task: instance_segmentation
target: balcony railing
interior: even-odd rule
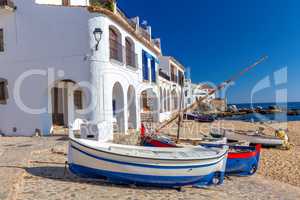
[[[129,19],[126,15],[121,9],[117,8],[117,12],[130,26],[136,30],[137,29],[137,25],[133,20]],[[155,42],[151,40],[151,37],[149,33],[144,28],[140,27],[139,27],[137,31],[139,31],[137,32],[143,36],[143,37],[149,41],[150,41],[156,46],[160,48]]]
[[[170,81],[170,76],[160,70],[159,72],[159,76],[160,76],[165,79],[169,81]]]
[[[117,8],[117,12],[119,15],[120,16],[133,28],[136,29],[136,23],[127,17],[123,11],[119,8]]]
[[[0,8],[6,8],[7,7],[14,10],[16,8],[14,4],[11,0],[0,0]]]

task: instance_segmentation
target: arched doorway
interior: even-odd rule
[[[124,106],[124,95],[122,85],[118,82],[117,81],[114,85],[112,92],[112,106],[113,116],[115,124],[115,132],[124,133],[125,131],[125,125]]]
[[[168,89],[167,96],[167,109],[169,113],[171,110],[171,97],[170,92]]]
[[[163,113],[164,111],[164,99],[162,89],[160,86],[160,113]]]
[[[159,101],[158,97],[154,91],[152,90],[154,89],[148,89],[141,92],[141,121],[144,122],[158,122],[159,118],[159,110],[160,112],[159,105]]]
[[[167,98],[166,89],[164,89],[163,96],[163,100],[164,112],[167,112]]]
[[[172,98],[172,111],[174,111],[178,109],[178,96],[176,91],[174,89],[171,94]]]
[[[128,112],[128,128],[131,129],[137,129],[137,125],[136,102],[136,93],[134,88],[131,84],[131,86],[129,86],[127,94],[127,98]]]

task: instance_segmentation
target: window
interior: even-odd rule
[[[156,65],[155,60],[153,57],[151,60],[151,79],[153,83],[156,83]]]
[[[138,67],[136,65],[136,59],[134,58],[136,58],[134,43],[131,39],[127,37],[125,40],[126,57],[126,65],[134,67]]]
[[[83,110],[82,97],[82,91],[78,90],[77,89],[74,93],[74,101],[75,109],[81,110],[82,108]]]
[[[122,41],[121,34],[116,28],[112,27],[110,27],[109,30],[110,54],[110,58],[118,61],[122,63],[123,63],[123,52],[122,54],[123,49],[121,39]]]
[[[70,0],[62,0],[62,5],[65,6],[69,6],[70,4]]]
[[[4,52],[4,33],[3,29],[0,29],[0,52]]]
[[[8,95],[7,80],[1,79],[0,77],[0,104],[7,104]]]
[[[172,65],[171,66],[171,81],[176,82],[177,82],[177,74],[176,67]]]
[[[149,81],[147,80],[149,80],[149,76],[148,61],[148,57],[146,52],[144,50],[142,54],[143,58],[142,56],[143,64],[143,80]]]
[[[178,72],[178,84],[182,86],[183,86],[184,82],[184,77],[183,72],[179,71]]]

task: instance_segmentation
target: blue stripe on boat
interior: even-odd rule
[[[211,173],[207,175],[203,176],[163,176],[141,175],[124,173],[108,171],[105,170],[95,169],[74,164],[70,164],[69,167],[72,173],[85,178],[103,179],[105,177],[110,181],[115,183],[130,184],[144,185],[149,186],[172,187],[187,185],[195,185],[193,184],[202,185],[208,185],[212,184],[212,179],[215,175],[215,173]]]
[[[126,165],[142,167],[147,168],[151,168],[168,169],[181,169],[190,168],[188,169],[195,168],[199,168],[206,167],[218,164],[219,162],[223,162],[223,160],[224,158],[219,160],[219,161],[213,163],[202,165],[183,166],[166,166],[148,165],[144,164],[130,163],[122,161],[120,161],[104,158],[99,157],[86,152],[81,150],[76,147],[72,145],[71,146],[72,148],[80,152],[81,153],[93,158],[104,161],[114,163]]]

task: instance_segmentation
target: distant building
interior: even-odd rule
[[[192,83],[190,79],[187,79],[185,82],[185,88],[184,86],[185,94],[185,106],[188,107],[198,99],[202,98],[206,96],[208,97],[202,102],[204,103],[208,103],[212,100],[216,98],[216,94],[215,93],[210,95],[211,96],[207,96],[214,90],[214,87],[206,83],[202,84],[203,83],[197,84]]]
[[[158,59],[160,60],[159,69],[159,79],[160,85],[159,83],[160,97],[160,121],[164,121],[170,117],[172,113],[178,111],[180,103],[180,96],[183,95],[181,89],[184,83],[184,75],[185,67],[178,61],[174,58],[169,56],[162,56]],[[182,106],[184,106],[184,97],[182,97]]]
[[[218,112],[223,112],[227,111],[227,103],[226,99],[215,98],[217,99],[212,99],[210,102],[210,106],[213,111]]]

